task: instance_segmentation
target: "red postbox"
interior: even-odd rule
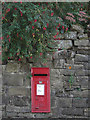
[[[32,76],[31,81],[31,104],[32,102],[31,107],[31,111],[34,112],[50,112],[50,72],[49,68],[32,68],[31,71]]]

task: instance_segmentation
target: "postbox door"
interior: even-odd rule
[[[49,84],[48,77],[43,77],[39,78],[37,77],[33,77],[33,81],[32,79],[33,83],[33,89],[34,87],[33,92],[33,98],[32,105],[33,103],[32,108],[32,112],[50,112],[50,90],[48,86],[49,86]]]

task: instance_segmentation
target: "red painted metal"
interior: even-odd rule
[[[31,112],[36,112],[34,113],[38,112],[42,112],[47,113],[45,112],[50,112],[50,69],[48,68],[31,68],[31,72],[32,76],[31,81],[31,104],[32,102],[31,107]],[[36,75],[35,77],[34,74],[40,74],[38,75],[42,74],[47,74],[47,76],[38,76]],[[42,86],[42,90],[41,88]]]

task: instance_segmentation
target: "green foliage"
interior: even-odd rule
[[[31,60],[31,61],[36,60],[37,62],[40,58],[42,61],[42,62],[46,61],[47,58],[46,57],[47,52],[49,52],[54,53],[52,52],[56,50],[54,48],[55,40],[52,38],[54,37],[55,39],[58,32],[57,33],[58,29],[62,34],[68,30],[70,28],[71,24],[75,24],[77,23],[72,21],[74,20],[70,20],[66,19],[66,16],[70,16],[70,15],[67,15],[67,12],[77,16],[77,12],[78,14],[81,8],[80,5],[80,3],[73,4],[73,3],[31,3],[26,2],[22,3],[16,3],[8,2],[6,3],[2,3],[2,10],[3,14],[2,21],[2,26],[3,32],[2,30],[3,38],[2,45],[3,51],[3,55],[2,57],[3,61],[10,59],[14,59],[20,61],[24,58],[28,61]],[[76,22],[78,19],[78,17],[76,18],[71,16]],[[77,6],[79,6],[78,8],[77,10]],[[84,6],[83,10],[85,8]]]

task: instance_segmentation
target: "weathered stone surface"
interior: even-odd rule
[[[62,114],[69,115],[83,115],[83,109],[81,108],[64,108],[64,111],[63,109]]]
[[[83,33],[84,31],[84,29],[79,25],[72,25],[71,29],[74,30],[79,31],[77,32]]]
[[[11,112],[22,112],[20,113],[24,112],[22,113],[30,112],[30,107],[29,106],[25,107],[26,106],[22,107],[12,106],[8,105],[7,107],[6,105],[6,111]]]
[[[85,71],[86,70],[90,70],[90,63],[89,62],[87,63],[83,63]]]
[[[82,50],[80,49],[85,50],[90,50],[90,47],[85,47],[87,46],[81,47],[83,46],[78,46],[78,49]]]
[[[88,76],[77,76],[77,80],[80,85],[81,85],[81,89],[88,89],[88,80],[89,80]]]
[[[74,96],[73,97],[77,98],[77,97],[81,98],[79,97],[83,98],[87,98],[88,96],[88,92],[90,91],[86,90],[82,90],[84,91],[78,90],[73,90],[75,91],[70,91],[70,94]]]
[[[72,48],[72,41],[70,40],[60,40],[58,44],[58,48],[61,49],[68,49]]]
[[[67,76],[72,74],[73,76],[75,74],[75,70],[67,69],[60,69],[60,74],[62,75],[66,75],[64,76],[68,75]]]
[[[85,108],[84,111],[84,115],[90,117],[90,108]]]
[[[89,40],[75,40],[74,43],[75,46],[88,46],[89,42]]]
[[[51,86],[53,86],[55,88],[59,89],[61,92],[63,89],[63,82],[61,77],[58,78],[54,77],[52,78],[51,79]]]
[[[78,66],[80,64],[81,65],[82,64],[83,65],[85,70],[90,70],[90,65],[89,61],[87,62],[75,62]]]
[[[8,95],[15,95],[26,96],[30,96],[30,88],[20,87],[9,87],[8,90]]]
[[[54,96],[52,97],[51,95],[51,107],[56,107],[56,97]]]
[[[46,67],[48,67],[52,69],[55,68],[53,66],[53,62],[51,61],[47,61],[47,63]]]
[[[87,107],[87,99],[82,99],[84,98],[78,99],[73,98],[73,105],[72,103],[73,107],[82,107],[80,108],[84,107]]]
[[[6,68],[6,65],[2,65],[2,71],[4,72]],[[0,69],[1,69],[1,68],[0,67]]]
[[[60,70],[58,69],[51,69],[50,72],[50,77],[53,78],[54,77],[59,78],[60,76]]]
[[[88,35],[87,34],[79,33],[78,35],[79,39],[88,39]]]
[[[7,112],[7,117],[16,117],[17,115],[17,113],[12,111],[13,112]]]
[[[51,53],[47,53],[47,58],[49,58],[46,63],[48,65],[44,66],[40,59],[39,58],[37,62],[34,60],[38,58],[38,56],[33,60],[28,62],[31,62],[27,64],[25,60],[23,65],[21,62],[20,64],[13,61],[9,62],[8,64],[3,66],[2,74],[4,79],[3,80],[3,86],[1,86],[3,89],[0,88],[0,99],[2,95],[2,102],[0,102],[0,106],[2,103],[4,106],[3,113],[3,117],[10,118],[10,119],[15,118],[25,118],[23,119],[30,118],[48,118],[46,119],[53,118],[58,118],[56,119],[65,118],[87,118],[88,114],[87,106],[87,102],[89,104],[88,96],[90,91],[88,79],[88,76],[90,76],[89,66],[88,64],[90,60],[89,53],[90,55],[90,44],[86,34],[80,32],[84,32],[84,31],[79,25],[78,29],[77,26],[74,26],[73,32],[65,33],[65,37],[63,33],[62,38],[59,34],[57,37],[61,37],[61,40],[55,40],[56,43],[52,47],[56,48],[57,52],[52,56]],[[31,113],[31,81],[27,76],[32,66],[34,67],[47,67],[51,68],[50,70],[50,74],[51,104],[51,112],[46,114],[47,113]],[[2,69],[1,65],[0,69]],[[0,76],[1,80],[2,76]],[[59,45],[59,47],[56,46]],[[1,112],[1,107],[0,110]]]
[[[17,106],[21,107],[30,105],[30,98],[29,97],[25,97],[24,95],[24,97],[14,96],[10,96],[5,100],[8,100],[8,104]]]
[[[65,68],[64,63],[65,65],[65,60],[63,59],[57,59],[59,60],[54,60],[54,68]]]
[[[10,85],[8,86],[12,85],[10,86],[17,86],[15,85],[19,86],[17,85],[23,85],[23,74],[13,73],[15,74],[8,73],[4,73],[2,79],[3,77],[3,85]]]
[[[23,85],[28,87],[31,86],[31,82],[30,78],[27,78],[27,74],[24,78],[23,83]]]
[[[34,117],[34,114],[30,113],[16,113],[19,115],[16,115],[20,118],[29,120],[31,117],[31,119],[36,117]]]
[[[83,70],[84,68],[85,67],[81,64],[77,64],[79,65],[74,65],[74,70]]]
[[[53,56],[54,59],[63,59],[70,58],[72,53],[70,50],[62,50],[55,52],[55,54]]]
[[[54,108],[52,108],[52,114],[53,112],[52,117],[53,118],[60,118],[62,116],[62,112],[63,108],[61,108],[58,106]]]
[[[77,32],[75,31],[73,32],[71,32],[65,33],[65,39],[70,40],[68,39],[75,40],[77,39]]]
[[[75,61],[82,62],[82,61],[87,62],[88,60],[88,55],[76,54],[75,59]]]
[[[51,115],[53,114],[49,113],[48,114],[42,113],[42,115],[39,113],[34,115],[36,119],[43,118],[47,118],[45,119],[50,118],[51,118]]]
[[[90,70],[85,70],[85,76],[90,76]]]
[[[72,107],[72,98],[61,98],[57,99],[57,103],[56,101],[58,107],[62,108],[67,107]]]
[[[9,73],[14,72],[18,72],[19,70],[19,64],[18,63],[10,62],[9,62],[6,67],[6,72],[11,72]]]
[[[75,71],[75,75],[78,76],[85,76],[86,74],[85,75],[86,71],[84,70],[79,70],[79,69]]]
[[[90,54],[89,50],[85,50],[81,49],[83,50],[78,50],[77,53],[79,54],[90,55]]]
[[[32,65],[28,63],[24,64],[20,64],[20,70],[18,71],[23,72],[27,72],[28,73],[29,72],[31,67],[32,67]]]

